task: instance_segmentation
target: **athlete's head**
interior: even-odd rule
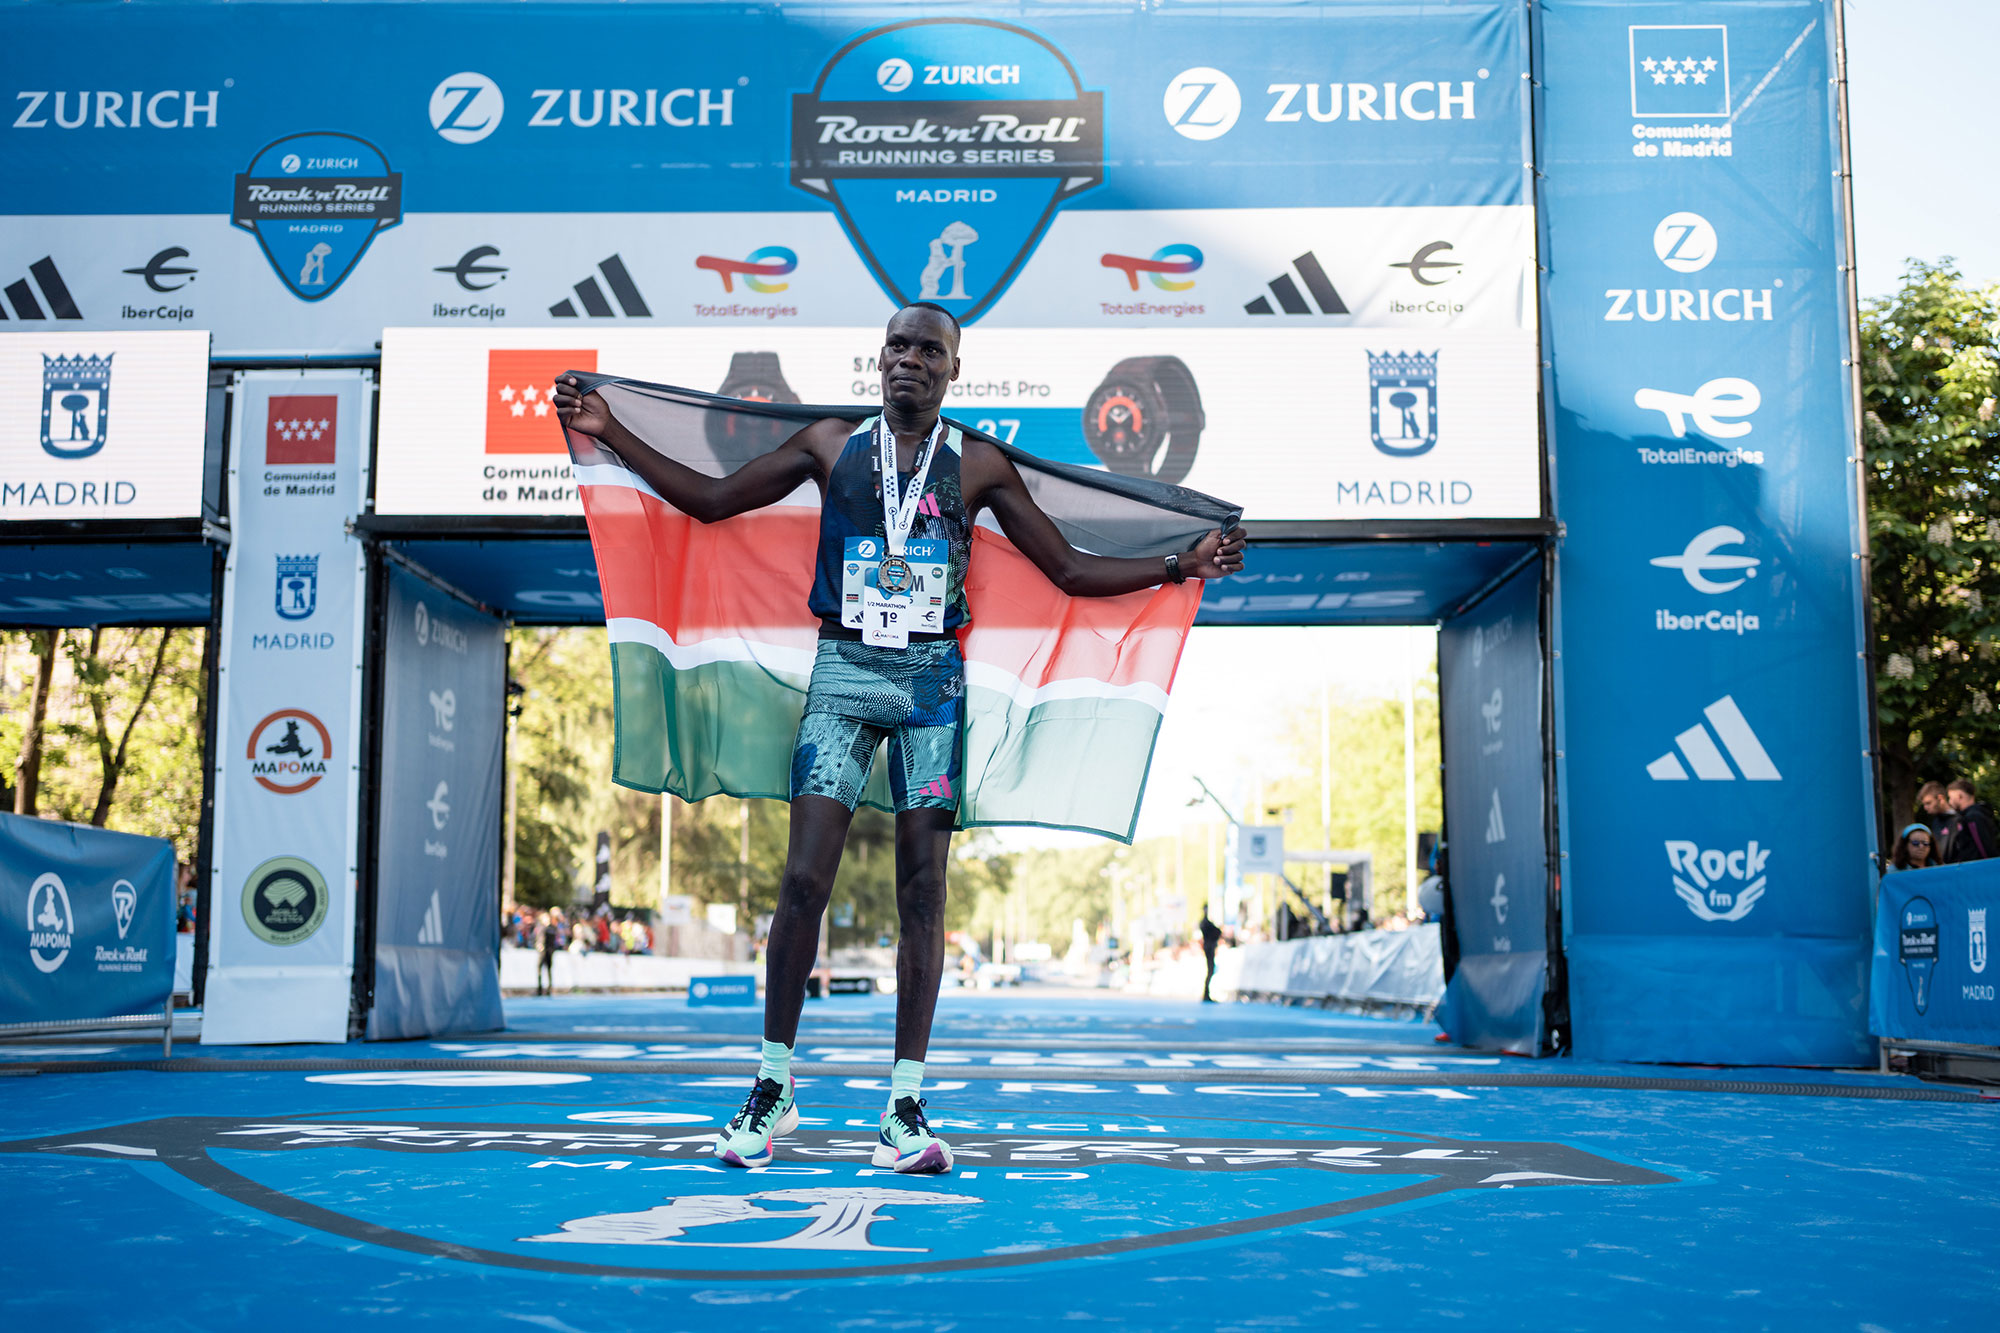
[[[884,403],[902,413],[925,415],[941,407],[949,384],[959,376],[960,364],[958,353],[960,329],[955,316],[941,306],[926,301],[905,306],[889,321],[879,362]]]

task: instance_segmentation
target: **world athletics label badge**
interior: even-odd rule
[[[792,183],[831,203],[849,237],[887,295],[899,305],[918,300],[938,302],[967,324],[986,312],[1017,276],[1059,207],[1103,178],[1102,94],[1082,89],[1076,70],[1059,50],[1027,29],[980,19],[922,19],[875,29],[855,39],[832,56],[813,91],[792,97]]]
[[[401,222],[401,174],[390,170],[385,157],[374,145],[348,134],[324,131],[295,134],[272,142],[255,155],[246,171],[236,176],[232,225],[253,232],[275,272],[297,298],[318,302],[336,290],[359,262],[377,232]]]

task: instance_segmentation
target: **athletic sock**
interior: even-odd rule
[[[763,1039],[761,1046],[761,1059],[757,1075],[759,1080],[769,1079],[784,1087],[790,1078],[789,1071],[793,1050],[791,1046]]]
[[[924,1062],[912,1060],[898,1060],[893,1067],[888,1109],[893,1110],[897,1101],[905,1097],[919,1098],[924,1069]]]

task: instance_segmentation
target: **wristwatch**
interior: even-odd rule
[[[729,458],[756,457],[776,447],[806,424],[785,418],[765,417],[739,412],[708,412],[705,431],[710,446]],[[784,380],[778,354],[771,352],[739,352],[732,355],[728,371],[718,391],[722,396],[757,402],[796,404],[802,401]]]
[[[1205,418],[1195,380],[1181,359],[1171,356],[1130,357],[1117,363],[1088,398],[1083,413],[1084,438],[1094,455],[1114,473],[1148,477],[1171,484],[1185,479],[1192,466]]]

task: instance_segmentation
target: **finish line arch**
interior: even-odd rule
[[[828,30],[819,9],[577,5],[565,17],[611,52],[673,52],[672,66],[608,70],[630,93],[539,102],[509,53],[536,48],[531,16],[495,5],[474,29],[413,7],[410,52],[451,47],[498,92],[479,131],[452,119],[430,70],[337,49],[314,72],[227,82],[318,36],[312,10],[168,3],[119,15],[116,38],[187,70],[177,123],[136,122],[98,93],[91,125],[7,141],[14,175],[46,185],[9,218],[0,252],[0,406],[15,472],[0,481],[0,623],[210,623],[215,633],[217,828],[208,838],[209,981],[240,967],[240,1004],[279,1040],[344,1034],[371,927],[389,675],[386,601],[404,576],[492,623],[586,623],[596,616],[587,544],[526,390],[589,352],[596,366],[738,394],[850,403],[869,392],[872,327],[913,290],[962,301],[980,370],[948,410],[1050,457],[1147,471],[1244,502],[1261,557],[1240,586],[1211,588],[1202,623],[1441,623],[1448,811],[1458,857],[1535,848],[1541,860],[1455,866],[1490,956],[1543,950],[1541,964],[1498,960],[1455,1001],[1485,1014],[1542,1014],[1532,990],[1567,1000],[1578,1050],[1609,1058],[1842,1063],[1868,1058],[1861,1006],[1874,825],[1838,6],[1718,2],[1708,26],[1649,26],[1592,0],[1491,1],[1431,12],[1329,6],[1310,17],[1077,9],[1019,28],[954,9],[921,26]],[[286,706],[313,713],[328,733],[320,782],[286,801],[338,800],[297,827],[339,836],[308,859],[327,881],[329,924],[296,943],[233,838],[303,812],[233,804],[259,721]],[[146,346],[166,323],[213,331],[181,383],[207,416],[172,447],[196,481],[160,512],[61,503],[173,451],[141,452]],[[925,34],[913,71],[1004,33],[1021,82],[923,95],[847,60]],[[862,116],[962,135],[1046,126],[1045,142],[898,165],[825,139]],[[53,87],[95,87],[105,34],[61,8],[21,16]],[[1479,740],[1495,651],[1510,674],[1498,719],[1532,721],[1531,787],[1490,767],[1529,746]],[[598,172],[589,206],[549,196],[554,163]],[[766,52],[740,77],[693,53]],[[299,502],[255,535],[262,500]],[[445,930],[424,892],[415,932]],[[423,817],[462,809],[432,786]],[[1493,1039],[1538,1046],[1537,1022]],[[315,700],[252,698],[310,685]],[[1527,790],[1525,815],[1493,802]]]

